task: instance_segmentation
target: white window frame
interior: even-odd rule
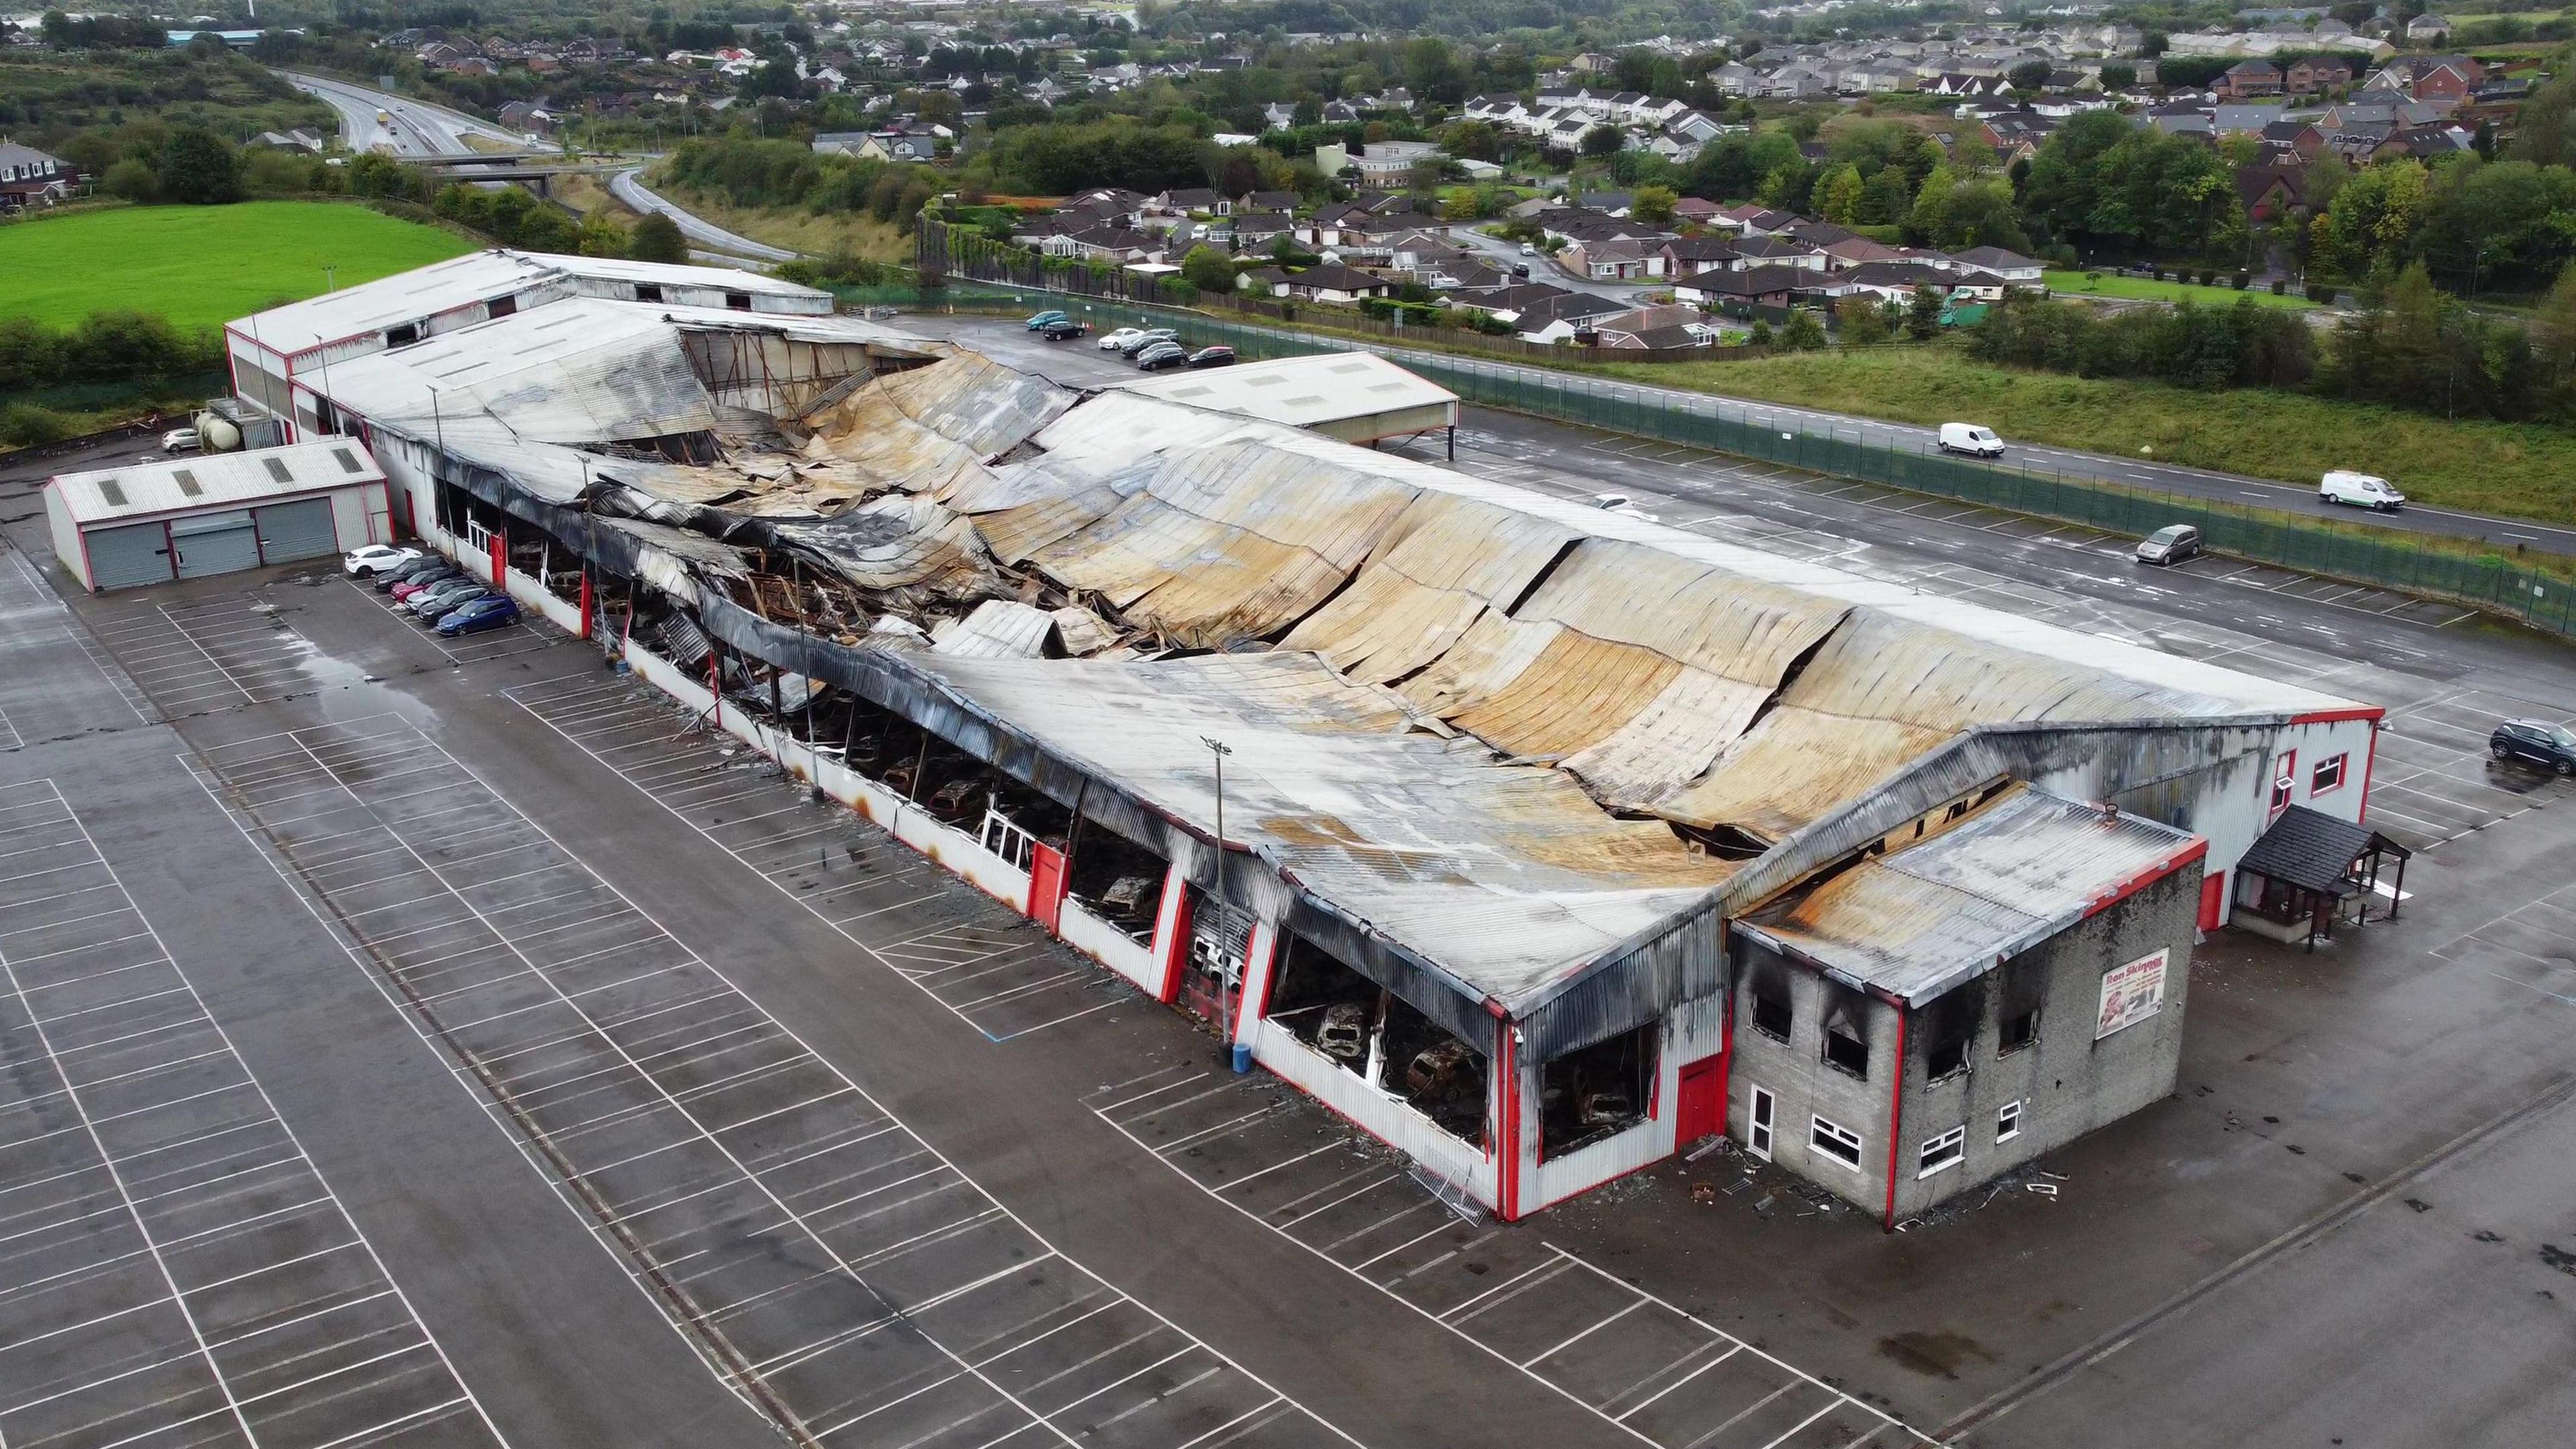
[[[1998,1109],[1995,1140],[1998,1144],[2012,1140],[2021,1135],[2024,1103],[2017,1099],[2004,1104]]]
[[[2337,754],[2317,762],[2311,767],[2309,793],[2311,798],[2340,789],[2344,785],[2348,772],[2348,752]],[[2330,768],[2334,775],[2330,782],[2322,784],[2316,783]]]
[[[1866,1141],[1864,1137],[1820,1115],[1811,1115],[1811,1129],[1809,1143],[1810,1150],[1859,1174],[1866,1155]],[[1853,1155],[1847,1161],[1823,1143],[1828,1141],[1848,1145]]]
[[[1918,1159],[1918,1180],[1925,1179],[1961,1165],[1964,1161],[1964,1150],[1966,1127],[1963,1124],[1922,1143]],[[1944,1154],[1938,1162],[1932,1160],[1939,1154]]]
[[[1749,1084],[1747,1150],[1761,1161],[1773,1161],[1773,1146],[1776,1139],[1778,1113],[1775,1093],[1758,1084]]]

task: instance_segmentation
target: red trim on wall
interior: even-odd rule
[[[2374,724],[2366,751],[2360,800],[2357,810],[2357,820],[2366,822],[2370,787],[2375,761],[2377,738],[2383,726]]]
[[[2385,708],[2376,706],[2355,706],[2345,709],[2322,711],[2294,716],[2288,723],[2293,726],[2331,723],[2366,719],[2376,722],[2385,716]]]
[[[2340,790],[2349,780],[2349,751],[2319,760],[2310,766],[2308,795],[2310,799]],[[2326,764],[2341,762],[2335,784],[2319,788],[2314,783],[2316,775]]]
[[[580,623],[576,637],[585,640],[593,638],[593,580],[589,565],[586,561],[581,572],[579,594]]]
[[[2204,839],[2196,837],[2173,853],[2128,877],[2094,898],[2085,909],[2084,916],[2088,918],[2186,866],[2206,858],[2209,843]]]
[[[1500,1087],[1496,1141],[1498,1146],[1496,1204],[1497,1219],[1507,1222],[1520,1218],[1521,1102],[1512,1024],[1508,1017],[1496,1017],[1498,1037],[1495,1057]]]
[[[1177,1001],[1182,976],[1181,963],[1186,959],[1193,916],[1188,882],[1175,865],[1167,870],[1166,887],[1170,926],[1167,935],[1159,941],[1158,964],[1161,974],[1156,998],[1167,1006]]]
[[[1895,1224],[1897,1177],[1902,1132],[1901,1121],[1902,1096],[1905,1080],[1905,1040],[1908,1012],[1899,1006],[1894,1044],[1894,1084],[1891,1096],[1886,1204],[1883,1228],[1892,1232]]]

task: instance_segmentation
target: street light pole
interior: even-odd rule
[[[1231,949],[1231,909],[1226,897],[1226,842],[1224,826],[1223,760],[1233,752],[1230,747],[1214,737],[1202,736],[1202,742],[1212,751],[1215,783],[1215,823],[1216,865],[1215,902],[1217,939],[1222,949]],[[1235,1008],[1242,989],[1242,977],[1248,969],[1248,938],[1245,960],[1235,968],[1231,992],[1226,991],[1228,984],[1220,973],[1220,1000],[1225,1003],[1225,1020],[1220,1024],[1230,1036]]]

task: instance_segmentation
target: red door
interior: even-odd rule
[[[1064,854],[1043,842],[1032,846],[1028,915],[1051,935],[1057,933],[1066,878]]]
[[[1685,1064],[1680,1070],[1675,1144],[1679,1146],[1724,1131],[1726,1106],[1726,1057],[1721,1054]]]
[[[2224,872],[2205,876],[2199,905],[2198,928],[2203,931],[2215,930],[2221,925],[2225,904],[2225,888],[2227,877]]]

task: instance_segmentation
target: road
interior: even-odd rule
[[[610,179],[610,191],[619,201],[639,211],[654,212],[670,217],[693,244],[773,262],[796,259],[799,253],[765,244],[718,227],[673,204],[642,185],[639,168],[618,173]]]
[[[1450,227],[1449,236],[1508,274],[1513,266],[1526,263],[1532,267],[1532,282],[1547,282],[1606,297],[1630,306],[1645,305],[1652,294],[1669,290],[1669,281],[1646,284],[1590,280],[1572,275],[1543,253],[1524,257],[1518,244],[1486,235],[1470,224]]]
[[[340,114],[344,141],[354,150],[370,150],[382,142],[397,156],[416,158],[474,154],[465,137],[478,136],[517,147],[525,146],[528,138],[451,109],[338,80],[280,70],[293,86],[324,101]],[[392,117],[390,124],[379,119],[380,114]]]

